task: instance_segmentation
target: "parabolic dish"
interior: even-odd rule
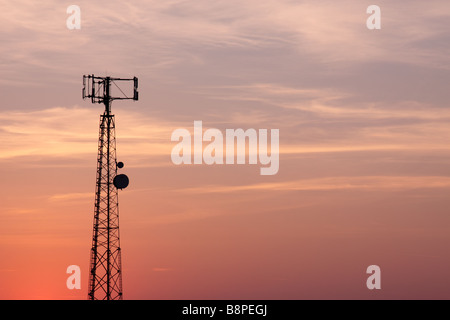
[[[123,189],[127,187],[129,183],[129,178],[124,174],[119,174],[118,176],[117,174],[113,180],[113,182],[114,186],[118,189]]]

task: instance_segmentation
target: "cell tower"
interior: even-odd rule
[[[83,99],[90,98],[92,103],[101,103],[105,105],[105,111],[100,117],[95,197],[95,208],[94,212],[92,246],[90,254],[90,271],[88,287],[88,300],[122,300],[122,280],[121,253],[119,231],[118,189],[122,189],[128,187],[129,179],[125,174],[117,174],[117,169],[123,167],[123,162],[117,162],[116,155],[115,120],[111,110],[112,100],[138,100],[138,81],[136,77],[129,79],[106,77],[97,77],[93,75],[83,76],[83,88],[82,93]],[[116,83],[122,81],[133,81],[133,97],[127,97]],[[122,95],[116,97],[112,95],[111,84],[115,85]]]

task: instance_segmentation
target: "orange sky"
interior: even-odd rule
[[[10,2],[0,0],[0,99],[0,202],[0,299],[86,299],[94,204],[98,125],[102,107],[81,99],[82,74],[139,77],[139,102],[113,102],[112,110],[116,117],[117,153],[131,184],[119,194],[124,299],[446,299],[450,298],[448,212],[450,139],[448,96],[450,61],[448,57],[448,3],[438,0],[430,2],[410,1],[407,7],[388,1],[377,1],[382,11],[382,30],[370,31],[365,27],[366,9],[372,2],[334,1],[184,1],[78,2],[82,13],[81,31],[66,29],[66,6],[54,0],[42,5],[29,0]],[[203,120],[203,129],[280,129],[280,168],[276,176],[259,175],[260,165],[173,165],[169,154],[176,143],[169,139],[177,127],[193,131],[193,122]],[[67,266],[80,265],[82,274],[82,290],[66,289]],[[371,291],[366,288],[367,266],[380,265],[382,290]]]

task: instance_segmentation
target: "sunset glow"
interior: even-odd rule
[[[81,29],[69,30],[66,25],[68,3],[0,0],[0,99],[0,202],[0,299],[87,299],[89,257],[92,235],[99,119],[104,107],[81,98],[82,76],[86,74],[139,77],[139,101],[115,101],[111,109],[116,118],[117,158],[126,165],[122,170],[130,179],[130,185],[119,193],[124,299],[450,299],[449,209],[450,177],[450,110],[449,106],[450,58],[449,52],[450,16],[448,1],[376,1],[382,11],[382,30],[367,30],[366,25],[368,1],[193,0],[143,1],[77,1],[81,11]],[[260,175],[261,162],[253,164],[173,164],[170,154],[177,143],[170,138],[175,129],[186,128],[194,137],[194,121],[202,121],[202,133],[213,127],[225,135],[226,129],[279,129],[279,169],[270,175]],[[381,266],[382,290],[367,290],[367,266]],[[66,286],[68,265],[81,267],[81,290],[69,290]]]

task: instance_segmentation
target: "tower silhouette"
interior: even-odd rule
[[[122,277],[121,254],[119,230],[119,220],[118,189],[127,188],[129,181],[125,174],[117,174],[118,169],[123,167],[123,162],[117,162],[116,153],[115,118],[111,111],[112,100],[138,100],[138,79],[135,77],[131,79],[126,79],[107,77],[97,77],[93,75],[83,76],[83,89],[82,93],[83,99],[91,98],[92,103],[104,103],[105,111],[100,117],[98,148],[94,214],[92,244],[90,255],[90,268],[88,288],[88,300],[122,300],[123,296],[122,287]],[[133,97],[128,98],[116,83],[120,81],[134,81]],[[115,97],[111,95],[111,84],[115,85],[123,95]]]

